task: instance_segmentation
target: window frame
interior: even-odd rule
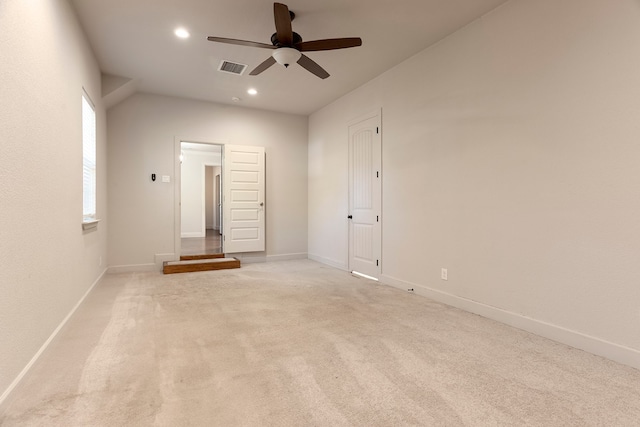
[[[98,223],[97,214],[97,118],[95,106],[87,92],[83,88],[81,100],[82,109],[81,114],[82,150],[82,185],[83,189],[82,196],[82,218],[83,229],[96,228]]]

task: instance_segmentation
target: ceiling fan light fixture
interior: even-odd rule
[[[282,48],[275,49],[272,54],[273,57],[278,63],[287,67],[291,64],[295,63],[299,60],[301,56],[301,52],[296,49],[287,47],[280,47]]]

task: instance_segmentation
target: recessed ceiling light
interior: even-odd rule
[[[175,28],[174,34],[178,37],[182,39],[186,39],[190,37],[190,34],[186,29],[182,28],[177,28],[176,30]]]
[[[251,95],[257,95],[258,91],[256,89],[252,88],[248,89],[247,93]]]

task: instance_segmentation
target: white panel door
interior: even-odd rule
[[[223,253],[253,252],[265,250],[265,153],[263,147],[256,147],[224,145],[223,176],[223,248]]]
[[[349,270],[378,278],[380,273],[381,239],[381,142],[379,116],[374,116],[349,126]]]

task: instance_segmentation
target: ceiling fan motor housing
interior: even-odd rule
[[[271,37],[271,42],[274,46],[279,47],[292,47],[283,45],[279,42],[277,37],[277,33],[273,33]],[[292,42],[292,46],[294,46],[299,43],[303,41],[302,37],[297,33],[293,32]]]

